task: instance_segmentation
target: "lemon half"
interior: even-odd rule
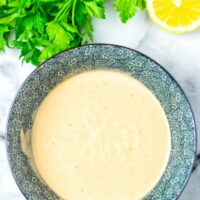
[[[147,8],[149,15],[154,22],[159,26],[167,31],[171,32],[180,33],[190,32],[196,29],[200,26],[200,0],[147,0]]]

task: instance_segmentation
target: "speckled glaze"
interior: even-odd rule
[[[49,92],[53,88],[64,79],[72,74],[80,73],[85,70],[98,69],[114,69],[129,73],[134,77],[139,80],[153,92],[159,100],[165,110],[170,126],[172,138],[172,148],[169,162],[164,174],[159,183],[149,195],[144,199],[149,200],[172,200],[177,199],[183,189],[190,174],[194,159],[196,148],[196,138],[194,118],[189,104],[183,92],[175,81],[162,67],[152,60],[144,55],[131,49],[115,45],[101,44],[95,44],[79,47],[71,50],[65,51],[55,56],[46,62],[39,68],[34,71],[26,80],[19,91],[15,99],[10,112],[7,129],[7,145],[8,157],[12,172],[17,184],[26,198],[30,200],[56,200],[60,198],[39,180],[34,173],[30,166],[27,157],[22,153],[20,138],[20,129],[26,130],[32,128],[32,115]],[[147,165],[146,170],[149,170]]]

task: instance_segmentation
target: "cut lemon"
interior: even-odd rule
[[[196,29],[200,26],[200,0],[147,0],[147,8],[149,15],[154,22],[162,28],[168,31],[177,33],[181,33],[190,32]]]

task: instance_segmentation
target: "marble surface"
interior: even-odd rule
[[[151,57],[159,63],[172,74],[182,87],[188,97],[193,109],[196,120],[198,136],[198,141],[200,141],[200,60],[200,29],[192,33],[181,35],[175,35],[162,30],[152,23],[145,12],[138,13],[137,16],[126,24],[122,24],[110,3],[108,3],[106,9],[107,20],[94,20],[95,35],[94,42],[103,43],[110,43],[117,44],[133,48]],[[0,178],[0,199],[5,200],[24,200],[23,196],[16,185],[11,174],[7,160],[5,142],[5,135],[6,123],[10,106],[17,91],[24,80],[35,68],[30,64],[26,64],[22,65],[18,59],[19,53],[17,50],[6,49],[5,53],[0,53],[0,165],[1,169]],[[200,146],[198,143],[197,151],[197,155],[192,174],[185,189],[179,198],[179,200],[200,200]]]

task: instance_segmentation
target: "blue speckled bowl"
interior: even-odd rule
[[[149,195],[144,199],[151,200],[172,200],[177,199],[186,184],[192,168],[196,149],[196,136],[194,118],[190,106],[186,97],[174,79],[158,64],[144,55],[134,50],[114,45],[98,44],[88,45],[65,51],[57,55],[50,59],[32,73],[26,80],[19,91],[15,99],[10,112],[7,129],[7,145],[8,157],[12,172],[17,184],[26,198],[32,200],[55,200],[60,198],[39,180],[30,166],[28,159],[22,152],[20,138],[20,129],[24,130],[31,129],[32,125],[32,114],[38,107],[49,91],[53,88],[67,76],[72,73],[78,73],[85,70],[104,68],[117,69],[122,71],[131,73],[133,77],[139,80],[151,90],[157,97],[160,101],[166,113],[170,126],[172,137],[172,148],[169,162],[164,174],[159,183]],[[148,170],[148,165],[146,169]]]

